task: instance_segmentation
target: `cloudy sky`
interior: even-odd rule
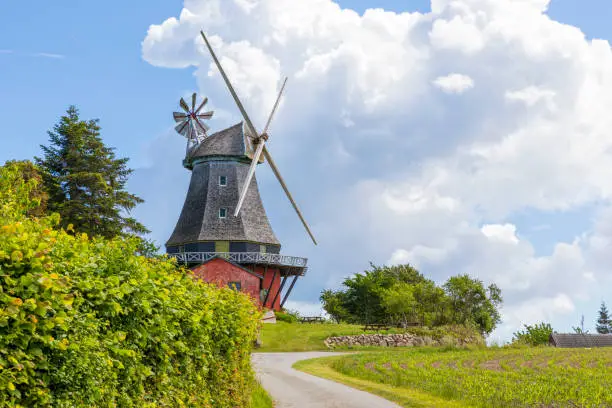
[[[318,295],[323,288],[338,287],[343,278],[374,264],[413,263],[426,275],[439,282],[462,272],[501,286],[504,296],[503,322],[493,337],[507,340],[520,325],[549,320],[558,331],[569,331],[584,313],[587,328],[592,331],[600,301],[612,302],[612,181],[612,50],[610,46],[612,5],[602,0],[436,0],[401,1],[263,0],[160,0],[120,7],[117,1],[76,6],[39,4],[35,13],[7,2],[0,5],[0,15],[12,17],[0,27],[0,119],[5,124],[0,135],[0,160],[32,157],[46,141],[45,133],[69,104],[77,104],[85,118],[100,117],[104,139],[136,168],[129,187],[147,201],[135,213],[152,231],[151,237],[162,245],[175,225],[189,181],[189,172],[180,166],[185,142],[172,131],[172,113],[180,97],[196,91],[209,97],[216,114],[210,125],[216,131],[241,120],[197,32],[205,29],[254,121],[262,128],[283,76],[289,76],[287,92],[271,130],[270,149],[321,245],[313,247],[269,169],[261,165],[257,173],[268,216],[286,254],[309,257],[310,271],[295,289],[291,306],[309,313],[318,310]]]

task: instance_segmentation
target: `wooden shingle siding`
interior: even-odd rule
[[[252,178],[243,206],[238,217],[232,215],[248,172],[250,161],[246,154],[242,124],[238,124],[230,128],[216,133],[205,139],[185,161],[185,166],[192,170],[191,180],[183,208],[171,237],[166,244],[166,248],[189,245],[184,251],[191,252],[193,243],[203,242],[230,241],[247,242],[245,252],[260,252],[260,245],[281,247],[270,225],[259,193],[256,176]],[[219,188],[219,176],[226,177],[227,185]],[[226,218],[219,218],[221,208],[227,209]]]

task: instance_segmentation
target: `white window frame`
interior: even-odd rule
[[[219,214],[218,214],[220,219],[224,219],[227,218],[227,208],[223,207],[221,208],[219,208]],[[222,211],[225,214],[223,215],[222,216]]]
[[[222,187],[227,186],[227,176],[221,175],[220,174],[218,181],[218,185]],[[222,183],[222,179],[226,180],[225,181],[225,183]]]

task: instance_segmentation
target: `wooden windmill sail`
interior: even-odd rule
[[[258,189],[255,168],[264,158],[275,174],[311,239],[316,244],[315,238],[287,187],[265,144],[268,139],[268,131],[285,86],[285,79],[263,132],[259,134],[253,125],[204,34],[202,34],[207,46],[242,114],[244,121],[231,127],[209,135],[208,128],[199,120],[212,118],[212,112],[199,113],[206,103],[207,99],[196,109],[196,94],[193,95],[191,109],[181,98],[181,106],[185,112],[174,112],[174,118],[178,123],[176,130],[188,139],[188,149],[183,165],[192,172],[191,179],[184,205],[174,230],[166,245],[168,254],[189,265],[196,275],[208,281],[220,282],[234,288],[243,288],[259,299],[263,306],[275,309],[282,307],[292,290],[298,277],[306,273],[308,259],[280,254],[281,245],[270,226]],[[282,291],[291,277],[291,283],[283,296]]]
[[[307,232],[316,246],[316,240],[294,199],[289,191],[285,182],[271,155],[265,145],[268,138],[267,131],[283,91],[286,83],[286,78],[263,133],[259,133],[254,126],[219,61],[203,31],[200,31],[201,35],[205,42],[208,49],[239,109],[244,119],[250,135],[253,144],[257,146],[252,162],[244,189],[241,194],[241,198],[235,210],[237,216],[241,208],[243,198],[249,185],[248,181],[253,175],[260,156],[263,153],[272,170],[282,187]]]

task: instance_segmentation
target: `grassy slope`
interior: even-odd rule
[[[304,361],[296,364],[296,368],[380,395],[405,407],[465,406],[473,407],[546,406],[612,406],[612,349],[583,349],[525,348],[514,349],[443,350],[439,349],[413,349],[406,351],[388,351]]]
[[[272,399],[267,392],[263,389],[259,383],[257,383],[256,387],[253,391],[251,399],[251,408],[273,408],[273,403]]]
[[[363,333],[361,325],[336,324],[324,323],[303,324],[279,322],[275,324],[264,324],[261,333],[263,346],[256,351],[267,352],[278,352],[282,351],[286,352],[328,350],[323,342],[327,337],[344,335],[359,334]]]
[[[256,351],[265,352],[288,352],[326,350],[328,349],[323,343],[326,338],[336,336],[363,334],[363,325],[359,325],[324,323],[317,323],[307,324],[279,322],[275,324],[264,324],[261,333],[263,343],[263,347]],[[383,334],[398,333],[409,331],[418,335],[425,335],[432,336],[441,335],[448,333],[445,328],[437,328],[432,331],[422,328],[412,328],[405,330],[393,328],[392,329],[379,332]],[[464,338],[474,333],[466,329],[460,329],[454,333]],[[380,347],[352,347],[352,349],[367,350],[378,349],[376,350],[385,349]],[[348,347],[341,347],[336,350],[349,349]],[[367,334],[372,334],[376,332],[368,331]]]

